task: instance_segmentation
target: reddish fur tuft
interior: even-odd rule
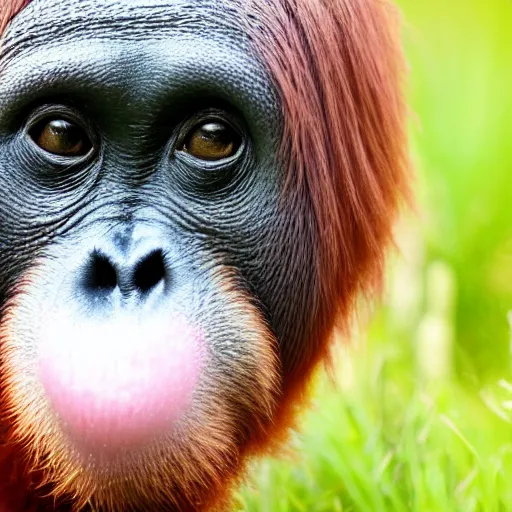
[[[0,11],[0,35],[2,34],[7,25],[11,19],[27,5],[32,0],[1,0]]]

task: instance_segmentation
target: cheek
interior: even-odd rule
[[[10,437],[27,462],[27,471],[46,482],[51,482],[48,493],[53,498],[76,499],[76,509],[113,510],[196,510],[198,496],[212,496],[241,470],[244,456],[261,445],[272,425],[281,389],[280,370],[276,341],[261,315],[230,270],[215,272],[216,286],[201,286],[201,308],[178,311],[175,303],[160,302],[157,307],[130,318],[127,312],[118,311],[117,315],[76,307],[71,300],[53,301],[40,291],[48,285],[35,279],[27,281],[6,310],[0,330],[0,358],[3,365],[3,393]],[[52,275],[47,268],[35,277]]]
[[[170,319],[151,318],[142,322],[124,318],[102,322],[82,322],[77,327],[70,318],[48,319],[44,321],[37,344],[39,377],[53,410],[59,417],[65,430],[80,444],[86,444],[88,449],[115,450],[128,446],[139,445],[166,433],[187,409],[203,368],[205,346],[204,335],[200,328],[189,323],[185,317],[177,315]]]

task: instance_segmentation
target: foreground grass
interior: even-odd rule
[[[354,358],[352,370],[358,377],[349,384],[321,379],[313,409],[306,414],[303,433],[294,439],[295,456],[281,461],[265,461],[255,468],[252,483],[240,492],[238,510],[257,512],[325,511],[398,512],[414,511],[487,512],[512,510],[512,428],[508,414],[508,397],[512,398],[512,386],[504,381],[475,395],[447,381],[413,386],[409,378],[385,359],[368,358],[361,355]]]

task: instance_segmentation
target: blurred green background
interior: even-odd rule
[[[264,460],[253,467],[251,481],[238,494],[238,510],[265,512],[312,511],[447,511],[474,512],[512,511],[512,378],[511,374],[512,246],[512,0],[399,0],[405,21],[403,36],[410,68],[409,89],[412,150],[417,172],[418,213],[406,216],[397,229],[400,249],[390,260],[386,293],[369,326],[356,332],[351,347],[340,348],[335,379],[318,378],[310,412],[305,413],[302,430],[292,438],[293,453],[280,460]]]

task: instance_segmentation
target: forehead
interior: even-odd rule
[[[281,113],[274,84],[263,63],[254,51],[248,37],[244,9],[245,0],[34,0],[15,17],[6,33],[0,49],[0,133],[4,120],[34,104],[57,99],[64,94],[76,103],[93,97],[95,102],[105,97],[109,107],[117,106],[130,113],[159,111],[160,101],[178,101],[182,97],[212,97],[229,103],[243,115],[253,132],[266,140],[275,136],[280,127]]]
[[[211,39],[234,39],[241,43],[245,40],[241,6],[238,0],[33,0],[30,4],[15,17],[6,34],[3,49],[4,54],[14,49],[18,53],[26,47],[34,48],[39,45],[58,44],[70,39],[112,38],[116,40],[156,40],[179,36],[207,37]]]

